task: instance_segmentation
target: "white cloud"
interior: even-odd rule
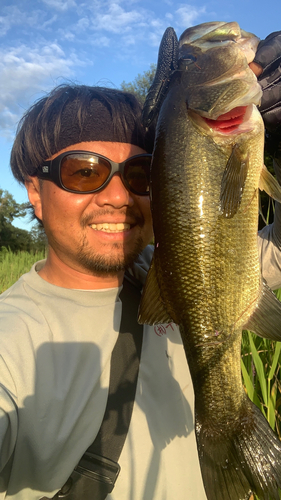
[[[114,33],[121,33],[125,31],[131,31],[134,25],[143,21],[143,17],[142,13],[140,9],[137,10],[125,11],[121,6],[114,2],[115,3],[111,3],[106,13],[97,12],[92,21],[92,27],[97,30],[103,30]]]
[[[37,26],[39,21],[42,17],[42,12],[38,10],[35,10],[31,12],[25,12],[21,10],[15,5],[10,5],[10,6],[2,8],[2,16],[0,16],[0,36],[5,36],[12,27],[19,26],[24,29],[30,27]]]
[[[42,94],[42,89],[47,90],[56,85],[58,79],[74,78],[78,65],[96,65],[103,57],[108,60],[112,57],[116,60],[121,61],[120,65],[128,61],[138,69],[140,63],[150,62],[157,58],[158,47],[166,27],[170,25],[181,31],[193,24],[197,24],[200,17],[205,14],[205,7],[196,7],[168,0],[163,0],[161,14],[157,15],[152,2],[149,7],[143,7],[143,0],[41,0],[36,2],[40,9],[26,9],[14,0],[15,4],[7,5],[1,9],[0,28],[4,43],[0,49],[0,129],[5,130],[13,129],[23,111],[38,97]]]
[[[165,18],[169,20],[170,21],[171,21],[175,18],[174,17],[171,13],[166,13],[165,16]]]
[[[52,25],[53,23],[57,21],[58,17],[59,16],[55,15],[53,16],[45,22],[42,25],[42,29],[44,30],[48,27]]]
[[[11,23],[9,18],[8,16],[4,17],[5,16],[0,16],[0,35],[2,36],[6,34],[10,28]]]
[[[54,81],[61,77],[65,79],[71,77],[73,64],[77,63],[75,54],[71,57],[67,58],[62,50],[57,44],[53,44],[34,49],[24,46],[17,47],[6,50],[0,50],[0,128],[4,135],[10,134],[14,131],[16,124],[26,108],[37,98],[45,91],[54,86]]]
[[[184,5],[175,11],[175,14],[176,24],[181,27],[187,28],[195,24],[197,19],[201,16],[201,15],[206,13],[206,9],[204,6],[200,8],[195,8],[194,6],[188,5]]]
[[[70,8],[71,8],[76,6],[76,2],[73,0],[43,0],[43,4],[44,3],[48,6],[59,11],[64,12]]]

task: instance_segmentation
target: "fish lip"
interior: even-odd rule
[[[248,106],[239,106],[234,108],[228,112],[218,116],[216,120],[210,119],[202,116],[203,119],[213,130],[222,132],[223,133],[235,130],[244,122],[245,117]]]
[[[250,104],[246,106],[239,106],[234,108],[228,112],[219,116],[220,120],[216,119],[217,120],[210,119],[203,116],[193,110],[188,110],[188,113],[193,121],[201,128],[203,128],[208,134],[208,131],[214,134],[228,135],[240,133],[240,129],[241,125],[245,125],[249,119],[252,113],[253,108],[254,104]],[[243,133],[252,130],[253,126],[249,122],[249,128],[247,129],[243,126]],[[227,114],[230,118],[226,120]]]

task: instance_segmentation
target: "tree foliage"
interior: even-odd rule
[[[121,84],[121,89],[124,91],[129,92],[135,95],[143,105],[148,91],[153,81],[156,69],[156,65],[152,63],[149,70],[143,72],[143,74],[138,74],[136,78],[132,82],[126,83],[124,80]]]
[[[46,245],[46,241],[44,237],[44,232],[38,227],[34,227],[30,232],[16,227],[12,223],[15,218],[25,216],[27,212],[27,204],[18,204],[13,197],[8,191],[0,189],[0,250],[3,247],[15,252],[24,250],[25,251],[32,252],[43,251]]]

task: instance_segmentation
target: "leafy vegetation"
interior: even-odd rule
[[[242,372],[245,389],[249,397],[259,408],[267,419],[272,429],[276,431],[281,440],[281,376],[280,363],[281,343],[259,337],[246,330],[242,337],[241,359]],[[281,290],[278,291],[279,297]]]
[[[121,84],[121,89],[124,91],[129,92],[135,95],[142,104],[144,104],[145,99],[149,89],[153,81],[156,69],[156,64],[151,64],[149,70],[143,72],[143,74],[138,74],[136,78],[132,82],[126,83],[124,80]]]
[[[18,253],[14,253],[10,250],[3,248],[0,252],[0,293],[4,292],[8,288],[14,283],[18,280],[21,275],[29,271],[34,263],[39,260],[45,258],[45,249],[35,253],[24,251],[19,251]]]
[[[39,225],[34,227],[31,231],[28,231],[15,227],[12,223],[16,218],[25,216],[29,208],[27,204],[18,204],[14,199],[12,195],[7,191],[0,189],[0,249],[3,248],[9,249],[14,252],[21,251],[33,252],[44,251],[46,245],[46,241],[44,231]]]

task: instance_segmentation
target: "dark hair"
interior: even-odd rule
[[[48,96],[40,99],[27,111],[20,121],[11,154],[11,168],[15,178],[23,184],[28,176],[36,176],[37,169],[45,160],[68,146],[81,142],[94,141],[127,142],[136,145],[151,153],[153,148],[154,130],[145,130],[141,122],[141,106],[135,96],[129,93],[114,89],[72,84],[74,85],[62,85],[52,90]]]

